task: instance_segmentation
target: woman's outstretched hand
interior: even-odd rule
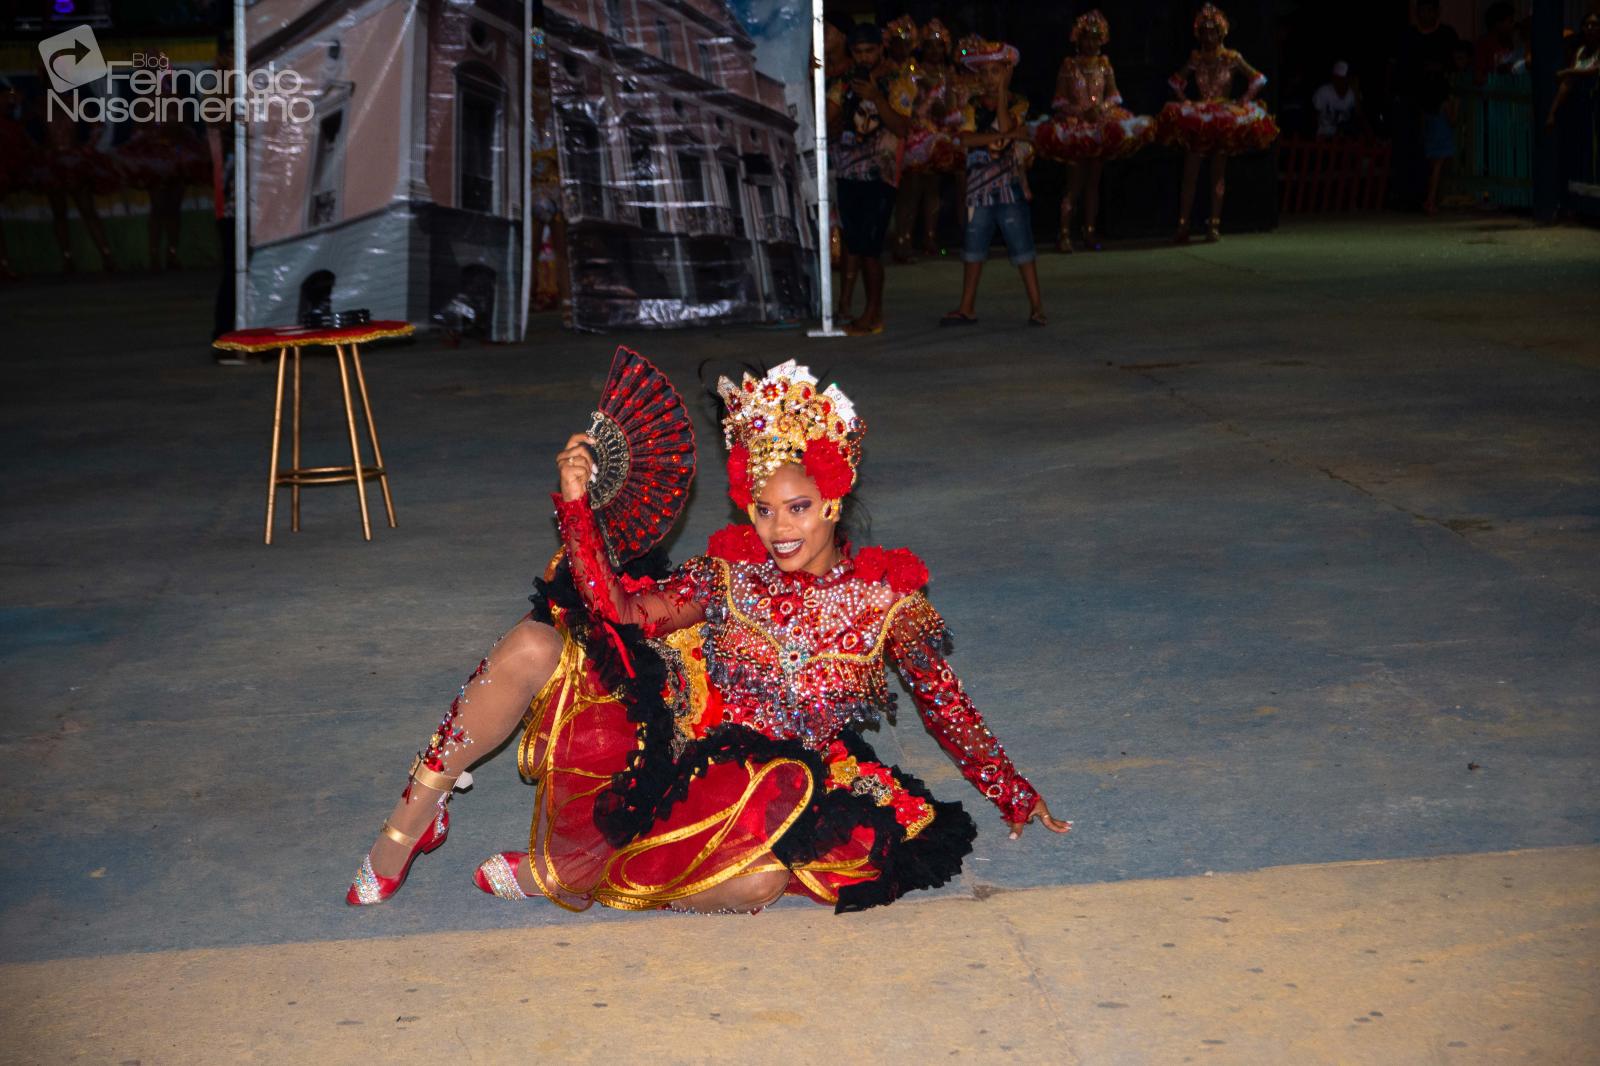
[[[558,467],[559,489],[564,501],[573,502],[585,496],[596,472],[592,452],[588,449],[596,443],[588,434],[579,433],[570,437],[564,450],[558,453],[556,461]]]
[[[1027,818],[1020,822],[1010,823],[1012,830],[1009,838],[1014,840],[1019,838],[1024,830],[1030,822],[1037,819],[1047,828],[1053,832],[1060,834],[1068,833],[1072,828],[1073,822],[1058,820],[1051,815],[1044,799],[1040,797]]]

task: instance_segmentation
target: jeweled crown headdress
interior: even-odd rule
[[[888,23],[886,27],[886,38],[898,37],[908,41],[913,48],[918,44],[919,32],[915,19],[908,15],[903,15]]]
[[[1070,40],[1074,43],[1078,42],[1081,37],[1088,33],[1093,32],[1100,38],[1102,44],[1109,43],[1109,25],[1105,16],[1096,8],[1076,18],[1070,34]]]
[[[1224,38],[1228,35],[1230,27],[1228,20],[1224,13],[1212,3],[1205,3],[1200,9],[1194,19],[1192,29],[1195,35],[1198,36],[1200,28],[1207,23],[1215,24]]]
[[[836,518],[839,502],[854,487],[866,427],[846,395],[833,384],[819,390],[818,381],[807,368],[790,359],[758,379],[746,373],[739,384],[726,377],[719,378],[717,390],[727,410],[722,422],[728,454],[729,495],[735,504],[749,512],[755,495],[778,468],[789,463],[801,465],[824,498],[824,510]]]
[[[1018,49],[1014,46],[1003,42],[990,41],[977,36],[969,36],[961,39],[958,47],[960,63],[974,70],[987,63],[1000,62],[1018,63],[1020,56]]]

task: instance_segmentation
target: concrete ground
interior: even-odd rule
[[[1189,249],[1137,248],[1041,261],[1053,325],[1029,330],[1015,273],[992,260],[975,328],[937,329],[958,282],[952,263],[893,270],[886,334],[848,343],[754,328],[591,338],[541,330],[524,346],[450,349],[432,340],[370,347],[366,363],[401,523],[361,541],[352,488],[307,491],[303,533],[260,544],[272,371],[212,367],[204,348],[212,279],[198,273],[0,288],[4,373],[0,748],[12,776],[0,804],[0,1061],[348,1061],[447,1052],[475,1061],[778,1061],[800,1041],[872,1061],[961,1056],[1040,1062],[1591,1062],[1597,1032],[1600,623],[1600,236],[1485,219],[1315,222]],[[531,792],[501,756],[456,805],[453,837],[387,906],[353,912],[339,899],[417,747],[553,549],[547,502],[552,452],[585,418],[618,340],[646,351],[689,390],[698,365],[797,357],[840,380],[871,424],[863,487],[878,543],[915,547],[957,636],[956,666],[1009,749],[1076,832],[1011,841],[906,712],[875,744],[977,813],[983,832],[960,883],[882,911],[843,918],[794,902],[751,920],[564,912],[481,897],[466,880],[477,860],[524,840]],[[673,551],[685,556],[730,517],[708,416],[700,487]],[[337,380],[319,363],[308,381],[308,455],[338,462]]]

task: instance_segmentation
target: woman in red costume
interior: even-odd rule
[[[958,141],[961,111],[967,101],[956,99],[957,68],[951,61],[951,38],[948,30],[937,17],[920,29],[920,46],[911,71],[918,89],[911,116],[912,128],[906,139],[902,163],[905,175],[901,187],[902,202],[896,224],[902,251],[909,252],[910,242],[920,236],[922,255],[937,256],[937,227],[944,186],[950,183],[950,176],[965,172],[965,154]]]
[[[159,80],[158,95],[154,96],[156,120],[140,124],[132,136],[117,151],[116,159],[127,186],[146,191],[149,207],[147,232],[149,270],[179,269],[178,245],[184,196],[187,186],[211,183],[211,165],[206,143],[173,114],[182,101],[166,92],[171,88],[172,76],[168,71]]]
[[[1102,246],[1096,232],[1100,185],[1104,161],[1129,156],[1150,142],[1155,134],[1153,117],[1135,116],[1123,107],[1110,60],[1101,53],[1109,38],[1109,24],[1101,12],[1095,9],[1076,19],[1070,37],[1078,52],[1063,59],[1058,74],[1052,118],[1041,125],[1035,143],[1040,155],[1068,164],[1068,187],[1062,199],[1057,250],[1071,253],[1070,222],[1080,197],[1084,197],[1083,236],[1089,250],[1099,250]]]
[[[1182,146],[1185,154],[1177,243],[1188,243],[1189,225],[1201,159],[1210,158],[1211,213],[1206,232],[1207,241],[1219,240],[1227,156],[1266,148],[1279,133],[1274,119],[1256,99],[1268,80],[1236,51],[1223,46],[1229,27],[1225,14],[1208,2],[1195,17],[1193,28],[1199,47],[1168,81],[1178,99],[1167,104],[1158,119],[1158,135],[1163,142]],[[1232,95],[1236,76],[1246,81],[1245,93],[1236,101]],[[1187,100],[1186,93],[1191,80],[1195,83],[1199,100]]]
[[[957,872],[977,830],[959,804],[935,801],[917,778],[878,759],[859,731],[893,706],[885,667],[901,674],[929,731],[1018,836],[1032,819],[1066,833],[987,728],[944,657],[948,631],[923,592],[928,572],[910,551],[852,547],[839,533],[840,509],[855,483],[864,427],[846,397],[789,361],[760,379],[721,380],[731,497],[751,518],[712,536],[707,552],[654,579],[615,572],[590,503],[594,437],[575,435],[557,459],[561,485],[555,509],[564,549],[538,586],[534,611],[501,639],[474,672],[411,770],[411,780],[346,896],[351,905],[382,902],[399,889],[415,857],[443,843],[450,792],[471,782],[465,771],[524,725],[518,765],[538,786],[528,850],[497,854],[477,868],[477,886],[505,899],[545,896],[563,907],[753,912],[790,892],[848,911],[890,902],[908,891],[943,884]]]

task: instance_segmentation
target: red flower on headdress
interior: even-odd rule
[[[749,474],[749,451],[743,444],[734,444],[729,453],[726,466],[729,485],[728,492],[730,499],[741,509],[747,509],[753,501],[752,489]]]
[[[827,499],[841,499],[849,493],[854,479],[853,470],[842,448],[836,442],[823,438],[808,442],[804,450],[803,465],[806,473],[816,484],[823,497]]]
[[[752,526],[734,523],[712,534],[708,542],[708,552],[711,556],[731,562],[757,563],[765,561],[768,557],[767,550]]]
[[[928,570],[921,560],[908,549],[901,548],[887,552],[887,574],[890,586],[896,592],[903,595],[922,589],[927,585],[929,578]]]

